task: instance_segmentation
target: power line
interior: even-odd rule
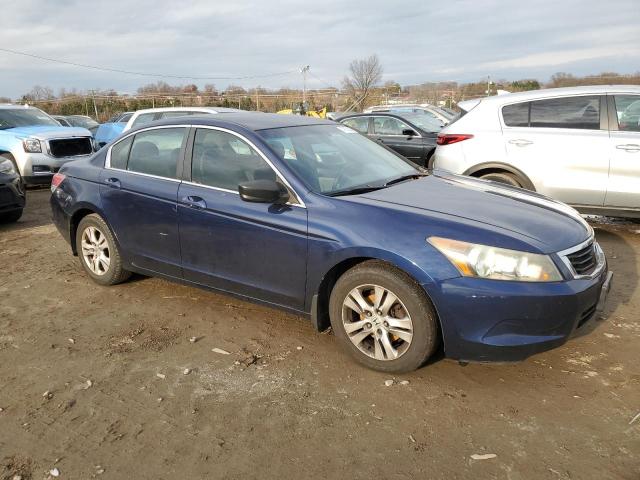
[[[67,61],[28,53],[0,47],[0,51],[13,54],[52,62],[101,71],[141,76],[176,79],[189,80],[244,80],[282,76],[298,72],[294,70],[268,74],[224,77],[220,76],[211,77],[197,76],[187,76],[151,73],[131,71],[107,67],[103,67]]]

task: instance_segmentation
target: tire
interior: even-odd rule
[[[21,217],[23,213],[23,209],[19,209],[8,213],[2,214],[0,214],[0,222],[5,223],[13,223],[18,221]]]
[[[123,268],[122,258],[113,234],[104,220],[97,214],[86,215],[80,222],[76,234],[76,244],[81,265],[87,274],[97,283],[101,285],[115,285],[128,279],[132,273]],[[91,260],[95,259],[99,255],[95,263]]]
[[[361,263],[344,273],[337,281],[331,293],[329,307],[331,324],[337,338],[356,361],[374,370],[397,373],[412,371],[422,366],[435,351],[439,343],[439,333],[437,317],[431,302],[422,288],[406,273],[382,261],[372,260]],[[360,292],[359,301],[366,301],[368,310],[361,309],[360,313],[348,305],[360,307],[355,300],[354,292]],[[375,305],[382,303],[377,312]],[[375,301],[378,294],[382,300]],[[395,351],[398,356],[388,354]],[[385,346],[384,335],[388,340]],[[403,336],[394,335],[394,331]]]
[[[518,178],[514,175],[510,173],[490,173],[480,176],[479,178],[496,182],[501,183],[520,188],[524,188]]]

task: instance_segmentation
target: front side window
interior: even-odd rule
[[[421,173],[406,160],[367,138],[342,125],[312,125],[308,126],[285,127],[263,130],[256,132],[264,139],[283,161],[310,190],[327,195],[339,194],[344,191],[361,187],[375,187],[382,186],[391,180],[408,175],[416,175]]]
[[[396,135],[401,136],[403,130],[410,129],[408,125],[401,121],[392,117],[374,117],[373,128],[374,126],[374,133],[378,135]]]
[[[615,95],[614,98],[618,123],[618,129],[621,131],[627,131],[640,132],[640,95]]]
[[[161,128],[141,132],[135,135],[130,151],[127,170],[140,173],[162,177],[171,178],[177,178],[177,166],[180,154],[187,130],[186,128]]]
[[[248,144],[236,136],[226,132],[210,129],[198,129],[195,136],[192,160],[192,182],[203,185],[227,190],[238,191],[238,187],[241,183],[254,180],[276,180],[276,174],[267,162]],[[280,156],[285,154],[283,146],[283,152],[277,152]]]
[[[353,118],[345,119],[342,123],[352,128],[361,133],[366,134],[368,133],[369,117],[355,117]]]
[[[530,108],[530,127],[549,128],[588,129],[596,130],[600,130],[600,100],[599,96],[576,96],[532,101]]]

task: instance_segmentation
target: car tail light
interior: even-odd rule
[[[59,173],[55,173],[53,177],[52,176],[51,187],[51,192],[53,193],[60,185],[65,179],[67,177],[63,174]]]
[[[473,135],[469,134],[439,134],[436,141],[437,145],[448,145],[460,142],[469,139],[473,138]]]

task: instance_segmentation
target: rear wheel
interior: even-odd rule
[[[123,268],[121,256],[113,235],[105,221],[98,214],[89,214],[81,220],[76,233],[76,244],[81,264],[84,269],[95,282],[104,285],[114,285],[124,281],[132,274]]]
[[[336,283],[330,296],[330,316],[332,327],[338,339],[354,358],[363,365],[376,370],[388,372],[407,372],[421,367],[433,353],[438,345],[438,327],[435,311],[424,291],[413,279],[399,269],[379,261],[367,261],[346,272]]]
[[[483,179],[505,184],[519,188],[523,188],[523,186],[518,178],[514,175],[510,173],[502,172],[498,172],[494,173],[490,173],[479,176]]]

